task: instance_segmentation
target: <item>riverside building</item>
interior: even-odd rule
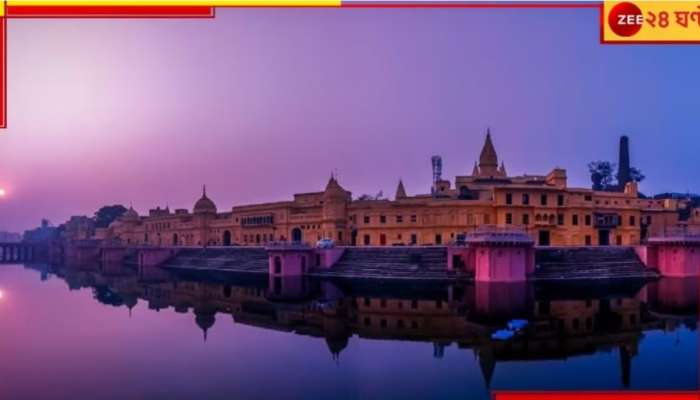
[[[131,245],[218,246],[260,246],[272,241],[295,241],[312,243],[323,238],[332,238],[337,244],[353,246],[443,245],[483,226],[520,229],[528,233],[539,246],[637,245],[647,237],[661,234],[668,228],[679,225],[679,199],[647,199],[639,196],[637,183],[626,178],[614,192],[568,186],[566,169],[555,168],[545,175],[509,176],[503,162],[499,161],[490,133],[486,134],[485,142],[471,174],[456,176],[453,182],[441,177],[441,159],[433,158],[434,178],[429,193],[410,195],[400,180],[393,199],[354,199],[333,175],[322,191],[295,194],[291,200],[270,203],[236,206],[221,212],[207,194],[205,189],[191,211],[184,209],[154,208],[145,216],[141,216],[132,208],[99,234],[104,238]],[[621,150],[621,160],[627,163],[630,157]],[[625,139],[624,152],[628,151]]]

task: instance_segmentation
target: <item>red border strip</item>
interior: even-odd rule
[[[6,17],[9,18],[210,18],[214,17],[214,8],[206,6],[15,6],[6,6]]]
[[[0,17],[0,128],[7,128],[7,48],[7,19],[4,17]]]
[[[571,391],[562,392],[554,391],[516,391],[510,392],[496,391],[493,394],[493,400],[696,400],[700,399],[700,393],[688,391],[581,391],[577,392]]]
[[[505,8],[512,9],[532,9],[553,8],[562,9],[571,8],[575,9],[586,8],[601,8],[602,3],[598,2],[592,2],[588,3],[343,3],[340,8],[488,8],[501,9]]]

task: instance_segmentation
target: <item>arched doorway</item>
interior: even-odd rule
[[[300,228],[294,228],[292,231],[292,242],[301,242],[303,238],[302,232]]]
[[[175,234],[173,234],[172,243],[173,246],[177,246],[178,244],[178,236],[175,232]]]
[[[275,256],[274,261],[274,273],[276,274],[280,274],[282,266],[281,265],[281,259],[279,256]]]
[[[227,230],[226,230],[223,235],[223,245],[226,246],[231,246],[231,232]]]

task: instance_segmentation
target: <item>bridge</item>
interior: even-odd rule
[[[33,261],[37,252],[36,245],[28,243],[18,242],[13,242],[9,243],[0,243],[0,263],[20,262],[27,261]]]

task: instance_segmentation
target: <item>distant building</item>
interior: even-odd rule
[[[19,242],[22,240],[22,236],[18,233],[14,232],[0,231],[0,243],[12,243]]]
[[[94,219],[86,216],[72,216],[63,226],[62,237],[72,240],[82,240],[94,238],[96,231]]]
[[[42,242],[46,242],[53,239],[57,237],[58,233],[58,228],[51,226],[50,222],[46,219],[42,219],[40,227],[34,229],[25,231],[23,235],[23,241],[37,243]]]
[[[104,237],[133,245],[224,246],[233,244],[259,246],[271,241],[299,241],[314,242],[322,238],[332,238],[337,244],[363,246],[414,245],[441,245],[455,239],[458,234],[470,232],[484,225],[524,229],[540,245],[633,245],[678,223],[679,200],[639,198],[636,181],[628,181],[620,192],[568,187],[566,170],[557,167],[545,175],[508,176],[505,164],[499,160],[490,132],[487,133],[484,145],[470,175],[455,176],[454,184],[438,175],[426,194],[409,195],[401,180],[397,185],[395,199],[353,200],[350,192],[342,187],[335,176],[331,176],[324,190],[298,194],[288,201],[238,206],[220,213],[204,189],[202,196],[195,204],[191,213],[187,210],[152,209],[147,216],[141,216],[132,208],[111,224]]]

